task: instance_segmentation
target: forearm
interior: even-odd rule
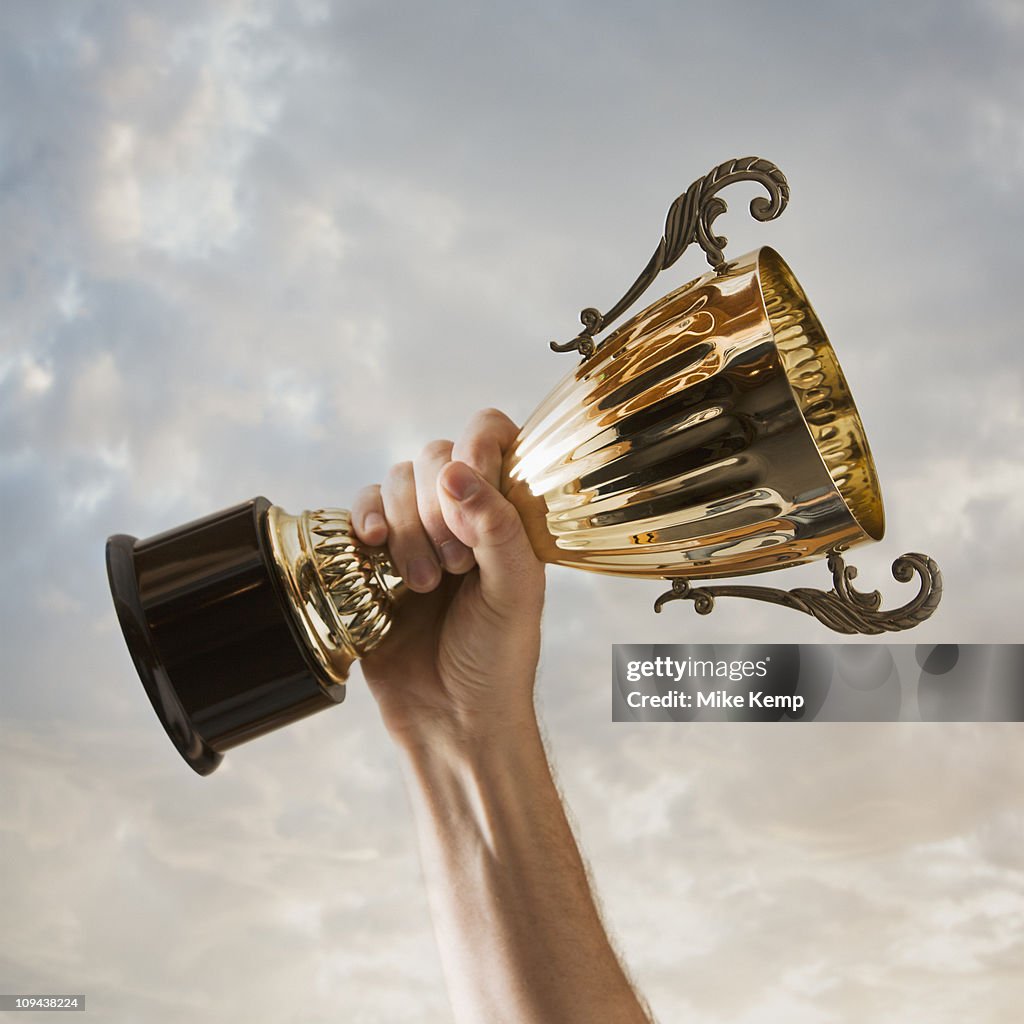
[[[618,963],[595,908],[586,874],[552,777],[533,715],[484,739],[435,733],[402,743],[406,775],[416,812],[423,862],[437,935],[456,1018],[460,1022],[501,1022],[645,1024],[649,1020]]]

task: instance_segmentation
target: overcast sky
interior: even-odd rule
[[[753,187],[725,194],[732,210],[718,222],[735,254],[771,243],[799,275],[841,356],[875,452],[889,516],[886,540],[855,553],[861,582],[901,601],[888,566],[904,550],[923,550],[940,561],[948,590],[935,619],[905,638],[918,643],[1020,641],[1024,506],[1020,243],[1024,227],[1024,15],[1022,3],[521,3],[21,2],[0,7],[0,480],[3,508],[0,990],[86,992],[94,1021],[440,1022],[450,1020],[397,764],[357,671],[344,706],[232,752],[211,779],[195,778],[167,741],[130,666],[107,593],[102,546],[108,533],[150,534],[260,493],[292,510],[345,501],[432,438],[456,435],[475,408],[496,404],[521,421],[574,361],[546,347],[575,333],[579,308],[613,304],[655,248],[670,200],[722,159],[755,153],[773,160],[789,175],[793,200],[780,221],[761,226],[745,213]],[[723,601],[709,619],[680,604],[650,613],[660,585],[551,571],[540,698],[551,749],[616,940],[661,1021],[805,1023],[1006,1020],[1024,998],[1024,751],[1019,726],[829,726],[611,725],[610,643],[828,641],[835,637],[792,611]],[[702,255],[690,253],[656,286],[664,291],[701,271]],[[794,569],[775,585],[827,585],[823,565]]]

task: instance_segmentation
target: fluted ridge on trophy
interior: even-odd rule
[[[384,554],[370,551],[358,542],[353,535],[349,511],[340,509],[318,509],[304,514],[311,541],[313,563],[332,605],[343,637],[360,656],[373,649],[386,635],[391,625],[390,607],[392,602],[389,588],[383,577],[395,574]]]
[[[761,249],[679,288],[626,322],[553,390],[523,429],[509,468],[514,501],[516,483],[544,501],[547,548],[539,552],[546,560],[612,574],[712,578],[764,571],[804,562],[882,534],[881,500],[862,426],[828,339],[787,266],[771,249]]]
[[[395,601],[402,585],[391,566],[386,551],[364,547],[353,534],[350,513],[342,509],[319,509],[292,516],[275,504],[267,511],[267,532],[284,597],[298,635],[316,665],[325,693],[339,700],[352,663],[378,645],[391,627]]]
[[[878,541],[884,535],[884,513],[873,463],[866,438],[849,395],[849,389],[830,345],[822,344],[823,332],[814,314],[786,279],[784,268],[774,261],[763,261],[760,272],[762,295],[781,360],[819,453],[836,485],[871,538]],[[837,391],[845,393],[846,400],[837,399]]]

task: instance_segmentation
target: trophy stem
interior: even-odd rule
[[[712,611],[717,597],[740,597],[785,606],[811,615],[824,625],[839,633],[873,635],[910,629],[929,618],[940,602],[942,593],[942,574],[933,559],[920,553],[908,553],[895,560],[892,567],[893,577],[900,582],[909,582],[916,573],[920,581],[919,593],[902,607],[888,611],[880,609],[881,595],[877,590],[867,593],[857,591],[852,584],[857,575],[857,568],[846,565],[839,552],[831,552],[827,563],[833,575],[833,589],[826,591],[810,588],[798,588],[788,591],[760,586],[722,585],[694,588],[686,578],[673,578],[672,589],[656,599],[654,610],[659,613],[665,604],[674,600],[692,600],[698,614],[706,615]]]
[[[368,653],[383,640],[392,626],[394,607],[405,589],[385,550],[368,548],[355,538],[348,510],[323,509],[292,515],[273,505],[267,515],[267,531],[278,576],[295,625],[329,685],[345,685],[352,662]]]

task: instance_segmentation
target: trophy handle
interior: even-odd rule
[[[550,342],[551,349],[560,352],[577,350],[584,359],[593,354],[597,346],[593,336],[609,326],[645,292],[661,271],[672,266],[695,240],[704,252],[710,265],[718,272],[725,266],[724,250],[728,240],[713,233],[713,221],[728,209],[726,203],[716,194],[735,181],[753,181],[765,187],[769,197],[755,197],[749,204],[750,214],[762,223],[777,218],[787,206],[790,193],[788,182],[779,168],[768,160],[756,157],[744,157],[721,163],[706,175],[696,181],[670,205],[661,241],[645,268],[619,301],[604,315],[591,306],[583,309],[579,316],[585,330],[566,343]]]
[[[910,629],[929,618],[940,602],[942,593],[942,574],[933,559],[920,553],[907,553],[893,561],[892,574],[898,582],[910,582],[915,574],[920,578],[919,593],[902,607],[888,611],[880,609],[881,597],[878,591],[867,593],[857,591],[852,584],[857,575],[857,568],[846,565],[838,551],[828,556],[828,566],[833,576],[833,589],[826,591],[808,588],[798,588],[788,591],[765,587],[724,585],[694,588],[687,578],[673,578],[672,589],[656,599],[654,610],[659,613],[665,604],[674,600],[692,600],[698,614],[707,615],[713,610],[716,596],[743,597],[788,607],[808,614],[836,632],[847,634],[876,634]]]

